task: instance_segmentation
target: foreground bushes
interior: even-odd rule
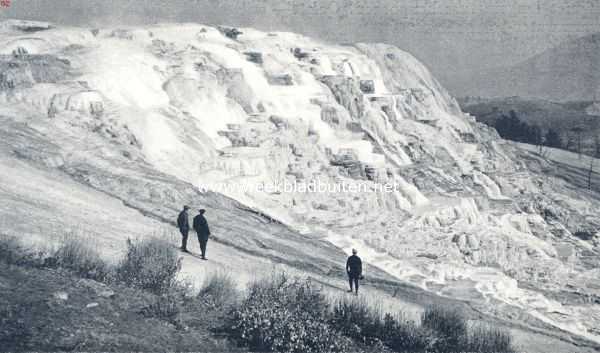
[[[208,277],[197,295],[192,296],[189,289],[175,280],[181,264],[177,251],[164,241],[152,239],[137,242],[127,241],[127,253],[117,266],[107,266],[87,242],[67,237],[56,249],[39,252],[27,252],[16,239],[0,235],[0,260],[10,264],[65,268],[80,276],[110,283],[116,281],[154,294],[141,312],[144,316],[162,320],[180,329],[202,327],[228,338],[253,351],[302,352],[358,352],[363,351],[394,352],[513,352],[510,334],[502,330],[481,324],[470,327],[465,317],[458,311],[440,306],[427,307],[422,315],[420,325],[401,316],[384,313],[361,298],[347,297],[331,302],[310,280],[291,279],[281,274],[251,283],[245,296],[238,290],[230,275],[218,272]]]
[[[507,352],[511,353],[515,351],[512,347],[512,338],[508,332],[485,324],[479,324],[470,329],[467,335],[467,350],[474,352]]]
[[[331,327],[327,316],[329,304],[323,295],[308,281],[290,280],[283,274],[272,278],[256,282],[250,286],[248,297],[243,302],[240,307],[233,311],[231,329],[233,336],[241,343],[253,351],[298,352],[346,352],[351,350],[352,345],[350,340],[338,331]]]
[[[73,235],[69,235],[65,236],[56,248],[48,248],[37,251],[32,251],[24,247],[17,237],[2,235],[0,238],[0,259],[7,264],[39,267],[64,268],[72,271],[83,278],[88,278],[100,281],[106,281],[110,276],[111,269],[100,257],[90,244],[84,240]]]
[[[422,325],[429,328],[435,332],[438,338],[433,345],[434,351],[442,352],[455,351],[482,352],[513,352],[511,335],[508,332],[482,324],[469,328],[465,317],[458,310],[439,306],[434,306],[426,308],[422,316]]]
[[[0,238],[0,260],[8,264],[67,269],[81,277],[88,278],[103,282],[110,282],[117,281],[158,294],[166,292],[176,285],[176,276],[181,266],[180,259],[176,250],[163,240],[152,238],[134,242],[127,240],[127,252],[125,256],[116,267],[108,265],[86,239],[72,235],[64,237],[57,247],[34,252],[25,249],[17,238],[3,235]]]
[[[465,346],[465,340],[467,333],[467,323],[463,316],[456,310],[446,308],[439,306],[431,306],[433,307],[426,308],[422,315],[422,325],[436,332],[439,338],[435,343],[436,350],[441,351],[447,351],[448,349],[461,347]]]
[[[402,315],[393,316],[390,312],[382,315],[381,311],[371,306],[362,298],[343,298],[334,304],[331,321],[333,325],[345,335],[368,346],[385,346],[394,351],[409,352],[419,352],[432,349],[436,338],[431,331],[418,325],[413,321],[405,319]]]
[[[469,328],[467,320],[459,311],[441,306],[427,307],[421,316],[421,325],[400,315],[385,314],[361,298],[343,298],[331,303],[320,293],[310,281],[290,280],[284,274],[269,279],[256,282],[250,285],[248,297],[233,313],[230,326],[233,337],[253,351],[301,352],[374,351],[415,352],[503,352],[508,353],[513,352],[511,337],[508,333],[500,329],[481,324]]]

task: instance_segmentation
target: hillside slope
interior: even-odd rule
[[[571,149],[573,151],[579,147],[578,141],[578,134],[573,130],[583,129],[580,135],[582,152],[589,155],[594,155],[597,142],[597,132],[600,125],[599,113],[593,110],[595,105],[590,102],[577,102],[559,103],[537,99],[526,99],[518,97],[509,97],[490,99],[464,98],[459,99],[462,110],[476,117],[477,120],[491,126],[495,126],[496,122],[504,117],[509,117],[514,110],[519,120],[530,125],[539,126],[545,134],[550,128],[559,134],[561,141],[562,147]]]
[[[367,264],[368,284],[381,294],[399,296],[410,302],[439,301],[464,305],[471,314],[488,316],[510,325],[586,344],[600,343],[597,272],[598,248],[593,239],[584,242],[572,234],[582,228],[597,229],[598,194],[577,192],[569,183],[545,174],[538,166],[519,162],[520,152],[499,139],[496,133],[461,112],[456,102],[414,57],[394,47],[382,44],[331,45],[291,33],[264,33],[249,29],[215,28],[194,24],[158,25],[145,28],[51,28],[9,20],[0,26],[0,164],[0,197],[3,202],[2,232],[47,242],[69,229],[82,236],[90,235],[107,254],[118,251],[114,240],[151,234],[178,238],[171,225],[182,204],[205,208],[216,240],[210,244],[216,264],[246,279],[276,267],[319,277],[323,281],[343,286],[345,252],[356,246]],[[262,186],[312,184],[353,186],[358,191],[332,189],[324,192],[266,189]],[[183,272],[201,278],[202,263],[186,256]]]
[[[600,94],[600,34],[596,33],[591,35],[571,40],[549,49],[513,66],[494,69],[468,74],[456,80],[452,80],[453,86],[449,88],[454,94],[463,96],[504,97],[519,96],[529,98],[536,98],[559,102],[570,101],[592,101],[597,100]]]

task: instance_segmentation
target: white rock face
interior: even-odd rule
[[[578,290],[599,296],[598,286],[589,281],[590,262],[579,259],[578,253],[597,255],[597,248],[572,236],[578,227],[599,226],[598,217],[591,214],[598,206],[597,196],[572,194],[563,183],[533,169],[545,164],[533,158],[519,162],[519,152],[503,144],[496,133],[463,114],[454,100],[419,61],[400,49],[382,44],[332,45],[291,33],[269,33],[243,28],[235,41],[211,26],[191,25],[159,25],[146,28],[114,28],[97,30],[52,28],[25,35],[9,25],[0,26],[0,68],[7,68],[0,76],[0,98],[2,113],[27,112],[40,119],[51,119],[50,127],[65,134],[57,143],[64,153],[46,164],[58,167],[78,152],[70,143],[79,138],[70,130],[75,127],[99,134],[107,140],[97,148],[108,156],[124,152],[131,161],[196,185],[225,194],[299,230],[321,237],[346,250],[356,246],[364,259],[401,279],[444,295],[464,295],[467,300],[479,300],[483,308],[492,300],[532,311],[544,321],[575,333],[600,340],[590,329],[600,322],[598,306],[588,308],[596,319],[581,320],[582,307],[562,303],[555,297],[566,288],[567,281],[578,283]],[[310,188],[319,184],[325,186],[321,193]],[[295,190],[276,189],[291,184]],[[88,178],[90,184],[104,182]],[[554,315],[558,307],[563,316]],[[525,290],[518,282],[529,284]]]

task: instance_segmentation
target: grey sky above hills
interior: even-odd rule
[[[449,80],[448,87],[455,95],[464,96],[502,97],[518,96],[528,98],[539,98],[557,102],[566,101],[600,101],[600,33],[567,41],[547,50],[513,66],[481,70],[472,72]]]
[[[456,94],[462,93],[455,87],[472,73],[500,66],[511,66],[565,41],[600,31],[600,1],[594,0],[398,0],[335,0],[329,1],[307,0],[177,0],[171,1],[135,0],[13,0],[10,9],[0,9],[0,18],[12,18],[46,20],[68,25],[97,26],[167,22],[194,22],[254,27],[265,30],[288,30],[336,42],[388,42],[410,52],[426,64],[440,80]]]

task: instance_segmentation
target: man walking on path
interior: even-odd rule
[[[181,251],[186,252],[188,252],[187,247],[187,243],[189,230],[189,226],[188,215],[187,210],[189,210],[189,206],[185,205],[179,215],[177,219],[177,225],[180,231],[182,236],[182,240]]]
[[[206,218],[204,217],[205,209],[200,209],[198,215],[194,218],[193,223],[193,227],[197,234],[200,245],[202,259],[206,261],[206,248],[209,237],[211,233],[210,232],[208,224]]]
[[[358,295],[359,284],[359,280],[362,276],[362,262],[360,258],[356,255],[358,250],[352,248],[352,255],[347,259],[346,268],[349,279],[350,290],[348,292],[352,293],[353,289],[353,283],[354,285],[356,295]]]

